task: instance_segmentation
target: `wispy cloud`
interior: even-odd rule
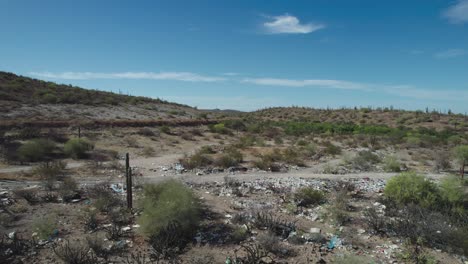
[[[442,51],[435,54],[434,55],[435,58],[442,59],[447,59],[454,58],[466,55],[467,53],[465,50],[461,49],[451,49],[443,51]]]
[[[423,100],[434,100],[457,101],[464,101],[468,100],[468,91],[452,90],[444,90],[424,89],[409,85],[397,85],[377,84],[357,82],[338,80],[309,79],[303,80],[288,79],[268,78],[247,78],[240,81],[244,83],[249,83],[257,85],[288,87],[301,87],[349,90],[357,90],[367,92],[385,93],[402,97],[413,98]]]
[[[270,21],[263,23],[263,27],[267,33],[272,34],[304,34],[311,33],[318,30],[325,28],[325,24],[315,23],[308,23],[302,24],[297,17],[288,14],[284,14],[284,15],[269,17]]]
[[[359,83],[355,82],[343,81],[339,80],[317,79],[296,80],[292,79],[266,78],[245,78],[241,81],[244,83],[250,83],[260,85],[278,86],[297,87],[318,87],[339,89],[354,90],[370,90],[370,87],[366,84]]]
[[[207,76],[189,72],[161,72],[157,73],[153,72],[132,72],[110,73],[84,72],[64,72],[60,73],[44,72],[30,72],[29,74],[33,76],[45,78],[58,79],[76,80],[97,79],[140,79],[163,80],[173,80],[177,81],[198,82],[214,82],[227,80],[222,77],[211,76]]]
[[[456,24],[460,24],[467,23],[468,21],[468,0],[458,0],[456,4],[453,5],[447,9],[442,13],[442,16],[449,20],[449,22]]]

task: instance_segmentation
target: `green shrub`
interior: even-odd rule
[[[210,125],[209,124],[209,128],[210,132],[214,133],[225,134],[231,134],[231,131],[222,123],[218,123],[220,124]]]
[[[439,186],[440,195],[442,200],[442,209],[449,209],[454,216],[460,219],[466,216],[468,216],[464,207],[464,203],[468,196],[464,191],[463,183],[460,179],[453,176],[448,176],[442,180]]]
[[[204,150],[202,148],[202,150],[198,152],[191,156],[186,156],[178,161],[182,164],[186,169],[192,169],[209,166],[209,165],[213,164],[213,160],[208,155],[204,154]]]
[[[235,227],[230,235],[230,238],[232,242],[237,244],[245,240],[249,237],[249,233],[247,229],[242,227]]]
[[[165,126],[161,126],[160,129],[161,132],[167,134],[171,134],[171,130],[170,127],[163,125]]]
[[[78,159],[85,158],[87,154],[87,152],[93,149],[94,145],[85,139],[75,138],[67,141],[64,146],[64,151],[66,155],[74,159]]]
[[[371,169],[373,165],[379,162],[380,162],[380,158],[375,154],[374,154],[370,151],[359,151],[356,156],[352,158],[349,162],[350,164],[353,168],[366,171]]]
[[[51,190],[54,188],[55,183],[59,177],[64,175],[64,172],[66,168],[66,163],[62,161],[58,161],[54,162],[46,162],[39,165],[33,169],[33,173],[39,176],[39,177],[42,181],[46,189]]]
[[[420,207],[428,208],[437,206],[439,195],[437,185],[421,175],[411,172],[402,173],[392,178],[388,181],[384,190],[385,196],[400,205],[415,204],[422,206]]]
[[[221,156],[215,161],[216,165],[225,168],[236,166],[243,161],[243,156],[241,152],[236,149],[232,148],[230,148]]]
[[[323,192],[319,190],[317,190],[311,187],[305,187],[296,191],[294,195],[294,200],[302,206],[308,207],[308,206],[320,204],[324,202],[325,196]]]
[[[400,172],[401,170],[401,165],[400,163],[395,156],[388,156],[384,158],[383,163],[383,167],[384,171],[389,172]]]
[[[156,236],[162,231],[170,225],[177,223],[179,233],[184,235],[186,239],[191,238],[197,227],[200,220],[200,205],[199,201],[193,192],[183,184],[175,180],[169,180],[161,183],[145,185],[143,191],[143,197],[141,203],[142,213],[138,220],[142,233],[149,237]]]
[[[56,222],[56,216],[49,215],[49,216],[40,217],[35,219],[32,225],[33,229],[37,234],[40,239],[46,240],[50,238],[50,237],[54,235],[54,231],[57,229]]]
[[[339,155],[341,153],[341,149],[340,147],[335,145],[330,142],[326,142],[324,145],[324,150],[323,150],[325,154],[332,155]]]
[[[49,159],[55,148],[55,142],[45,139],[34,139],[29,141],[28,141],[18,148],[18,155],[21,161],[25,161],[32,162],[39,161]]]

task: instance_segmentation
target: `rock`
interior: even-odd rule
[[[366,231],[363,229],[359,229],[357,230],[358,234],[364,234]]]

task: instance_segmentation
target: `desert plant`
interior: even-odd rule
[[[395,156],[388,156],[384,158],[383,163],[383,169],[388,172],[400,172],[401,170],[401,165],[400,163]]]
[[[88,151],[92,150],[95,147],[92,143],[87,140],[80,138],[74,138],[67,141],[64,146],[64,151],[66,155],[74,159],[80,159],[85,158]]]
[[[245,240],[249,237],[249,233],[247,229],[242,227],[235,227],[232,231],[230,235],[230,239],[232,242],[237,244]]]
[[[100,183],[102,184],[97,184],[87,190],[88,191],[88,195],[94,200],[93,204],[96,209],[102,212],[106,212],[111,211],[113,207],[118,206],[122,204],[122,202],[110,189],[106,183]]]
[[[141,203],[142,209],[142,213],[138,220],[141,225],[141,230],[147,237],[158,236],[159,233],[164,231],[167,226],[177,224],[177,229],[181,237],[177,238],[180,240],[191,238],[197,227],[200,217],[200,204],[193,192],[181,183],[175,180],[170,180],[157,184],[149,184],[144,186],[143,193],[143,198]]]
[[[14,190],[14,193],[16,197],[19,197],[24,199],[30,204],[34,204],[39,201],[37,193],[38,191],[39,190],[30,188],[28,189],[18,189]]]
[[[86,239],[87,244],[89,248],[93,251],[95,255],[102,258],[106,261],[108,259],[112,252],[105,244],[103,238],[96,235],[92,236],[87,236]]]
[[[18,148],[18,155],[21,161],[35,162],[36,161],[46,160],[49,159],[52,153],[55,148],[55,142],[45,139],[34,139],[26,142]]]
[[[384,215],[379,213],[374,207],[370,207],[364,211],[364,220],[367,225],[371,231],[372,230],[375,233],[380,234],[384,234],[385,232],[387,223],[386,218]]]
[[[68,202],[69,201],[74,198],[76,194],[78,189],[78,184],[75,179],[74,179],[71,177],[65,177],[61,183],[59,188],[59,192],[62,197],[63,200]]]
[[[444,152],[436,152],[434,155],[434,170],[438,172],[450,169],[451,166],[448,153]]]
[[[66,241],[53,247],[53,250],[56,256],[60,259],[66,264],[95,264],[99,263],[99,262],[95,255],[89,252],[89,247],[79,242],[80,241],[71,243],[67,239]]]
[[[84,225],[86,230],[90,230],[91,231],[96,230],[98,226],[97,213],[93,208],[86,208],[83,213],[82,217]]]
[[[323,151],[325,154],[332,155],[339,155],[341,152],[341,148],[339,146],[335,145],[330,142],[325,142]]]
[[[55,221],[56,216],[51,215],[47,216],[39,217],[33,220],[32,226],[35,231],[40,239],[46,240],[50,238],[54,235],[54,231],[56,230],[56,219]]]
[[[63,176],[66,167],[66,163],[63,161],[55,161],[53,162],[48,162],[42,163],[37,166],[33,169],[33,173],[39,176],[43,183],[46,189],[51,190],[53,189],[58,178],[58,177]]]
[[[304,207],[308,207],[313,205],[317,205],[324,202],[325,196],[323,192],[319,190],[317,190],[311,187],[305,187],[296,191],[294,195],[294,199],[298,207],[299,206]]]
[[[393,200],[398,204],[402,205],[411,204],[409,203],[417,204],[421,206],[426,208],[436,206],[439,198],[438,190],[436,184],[427,179],[423,176],[412,172],[408,172],[406,173],[402,173],[392,178],[388,181],[384,191],[385,196]]]
[[[465,167],[468,163],[468,145],[461,145],[463,146],[458,146],[453,150],[454,154],[455,157],[460,166],[460,175],[463,179],[465,168]]]
[[[257,244],[244,244],[246,245],[241,245],[241,248],[244,252],[245,257],[239,257],[237,256],[237,252],[238,250],[235,251],[235,255],[233,261],[234,263],[243,264],[255,264],[264,263],[264,259],[269,259],[270,263],[273,259],[269,256],[269,252]]]
[[[186,156],[178,161],[187,169],[192,169],[201,167],[205,167],[209,165],[213,164],[213,160],[209,156],[205,154],[203,149],[190,156]]]

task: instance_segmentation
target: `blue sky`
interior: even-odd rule
[[[187,1],[49,0],[0,0],[0,70],[52,81],[95,89],[108,90],[160,98],[203,108],[214,108],[250,110],[271,106],[289,106],[293,105],[317,107],[390,106],[408,109],[422,109],[426,107],[465,113],[468,109],[468,0],[407,0],[377,1],[373,0],[257,1],[252,0],[238,1]]]

